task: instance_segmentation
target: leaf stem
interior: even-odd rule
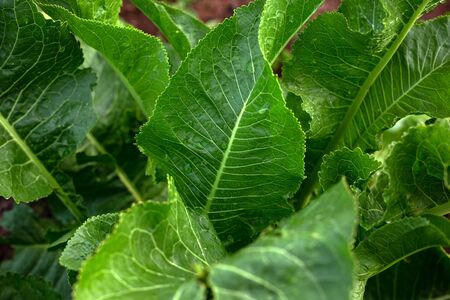
[[[10,123],[0,113],[0,123],[27,156],[39,170],[40,172],[46,179],[48,184],[53,190],[57,196],[61,201],[67,208],[75,218],[79,224],[83,218],[83,215],[74,202],[70,198],[66,192],[51,173],[44,165],[41,161],[29,147],[16,131]]]
[[[371,87],[380,74],[391,60],[394,55],[419,17],[420,17],[429,1],[430,0],[424,0],[405,25],[397,37],[381,59],[366,79],[360,89],[337,130],[328,144],[323,154],[327,154],[336,149],[344,137],[347,129],[353,120]],[[314,168],[311,180],[306,181],[298,195],[297,207],[303,207],[307,205],[318,180],[317,174],[320,169],[320,164],[318,163]]]
[[[140,203],[144,202],[144,199],[138,191],[137,189],[130,179],[121,167],[116,163],[115,167],[115,171],[120,180],[134,198],[137,203]],[[91,133],[87,134],[87,138],[92,145],[102,154],[109,154],[107,151]]]
[[[423,213],[436,215],[440,216],[444,216],[448,214],[450,214],[450,201],[447,202],[443,204],[429,209]]]

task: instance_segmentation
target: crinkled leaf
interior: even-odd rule
[[[189,211],[184,205],[174,188],[170,188],[169,202],[162,203],[150,202],[135,206],[121,215],[118,226],[93,257],[87,260],[81,271],[79,281],[75,289],[75,298],[85,300],[102,298],[103,299],[203,299],[205,292],[205,286],[196,281],[197,271],[218,260],[224,255],[224,251],[209,222],[205,217],[196,212]]]
[[[19,274],[25,276],[33,275],[42,278],[53,286],[53,289],[59,293],[63,298],[68,300],[71,299],[71,289],[68,281],[66,269],[58,264],[58,259],[60,255],[60,251],[49,251],[42,245],[21,247],[21,246],[15,247],[15,255],[11,260],[3,261],[0,265],[0,274],[4,274],[10,272]]]
[[[450,294],[450,259],[439,250],[434,249],[431,249],[418,253],[398,263],[387,270],[374,277],[369,280],[365,289],[364,299],[368,300],[391,299],[405,299],[412,300],[435,299],[448,299]]]
[[[386,173],[382,171],[378,171],[372,175],[369,179],[365,188],[358,196],[358,201],[360,205],[360,214],[361,216],[360,225],[367,230],[371,229],[371,228],[379,223],[383,220],[386,208],[386,204],[383,195],[389,184],[389,177]]]
[[[144,113],[148,116],[153,110],[156,99],[167,85],[169,78],[168,73],[169,67],[166,53],[161,42],[156,38],[145,34],[133,28],[115,26],[94,20],[80,18],[62,7],[53,5],[40,4],[40,7],[53,18],[62,20],[67,22],[74,34],[90,46],[100,52],[111,65],[120,77]]]
[[[443,217],[431,215],[420,217],[404,218],[385,225],[372,233],[365,240],[360,243],[354,251],[360,265],[357,273],[359,280],[366,280],[391,266],[399,261],[412,254],[430,247],[442,246],[446,246],[450,244],[450,221]]]
[[[404,215],[418,214],[423,211],[446,203],[450,201],[450,184],[449,180],[450,172],[450,119],[442,119],[429,126],[421,125],[411,128],[403,137],[399,142],[395,144],[389,156],[386,160],[386,169],[390,178],[390,184],[385,194],[387,205],[386,220]]]
[[[44,18],[29,0],[6,0],[1,2],[0,11],[3,19],[0,25],[1,39],[0,54],[0,140],[0,193],[4,198],[13,197],[17,201],[31,201],[47,196],[54,190],[63,201],[70,207],[70,199],[55,178],[53,173],[59,162],[75,150],[95,122],[95,117],[91,107],[91,89],[95,79],[89,70],[80,70],[79,67],[83,61],[82,53],[77,42],[64,25]],[[71,207],[75,214],[80,217],[75,208]]]
[[[285,106],[280,87],[269,66],[262,56],[257,42],[259,18],[263,5],[260,0],[236,11],[234,16],[217,27],[200,42],[183,63],[158,101],[154,114],[138,136],[138,146],[174,178],[176,186],[187,206],[199,210],[211,220],[220,238],[229,249],[235,249],[247,243],[273,221],[288,215],[293,211],[286,199],[296,191],[303,176],[304,135],[294,116]]]
[[[369,179],[370,175],[380,167],[380,163],[369,155],[362,152],[360,148],[352,150],[345,147],[344,148],[336,150],[329,154],[324,156],[322,165],[319,173],[320,183],[323,189],[325,190],[338,181],[344,176],[348,179],[349,184],[359,188]]]
[[[317,10],[324,1],[322,0],[267,0],[265,6],[261,19],[259,35],[259,42],[261,50],[269,62],[273,62],[288,43],[297,32],[309,19]]]
[[[342,182],[331,188],[300,212],[281,224],[279,228],[264,235],[254,243],[238,252],[234,255],[213,266],[210,272],[210,283],[214,299],[349,299],[352,286],[353,259],[351,252],[353,241],[353,234],[356,223],[356,207],[351,193]]]
[[[184,11],[161,2],[150,0],[131,0],[157,27],[158,27],[174,48],[182,59],[184,59],[191,49],[197,45],[198,41],[204,37],[209,32],[209,28],[204,24],[193,16]]]
[[[28,299],[39,300],[56,300],[61,299],[61,296],[53,290],[51,286],[46,282],[38,277],[30,276],[26,276],[26,277],[15,274],[7,274],[5,275],[0,275],[0,300],[24,300]]]
[[[364,5],[370,10],[365,14],[377,16],[377,9],[383,9],[382,20],[375,23],[392,27],[369,32],[365,29],[353,32],[348,26],[348,18],[358,18],[349,24],[362,24],[368,20],[362,15],[358,15],[352,10],[343,15],[338,13],[322,15],[309,25],[303,33],[294,47],[293,58],[284,71],[284,76],[291,90],[302,97],[305,109],[312,117],[307,157],[311,174],[303,191],[306,195],[314,185],[323,154],[331,151],[343,143],[350,148],[358,146],[364,150],[377,148],[376,136],[384,129],[390,127],[397,119],[412,113],[425,113],[431,116],[444,117],[450,115],[450,81],[446,80],[450,73],[449,17],[445,17],[413,26],[417,18],[428,9],[429,0],[402,1],[398,0],[400,7],[409,7],[401,12],[389,5]],[[379,4],[383,1],[370,1]],[[394,18],[396,22],[388,22]],[[388,46],[379,48],[381,44]]]
[[[89,257],[91,256],[101,243],[113,229],[119,218],[119,214],[106,214],[93,217],[89,219],[81,226],[77,230],[73,236],[68,242],[59,260],[60,264],[68,268],[69,269],[78,271],[81,267],[82,263]]]

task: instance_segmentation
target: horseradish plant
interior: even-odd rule
[[[134,29],[118,20],[120,0],[1,0],[0,5],[0,196],[14,199],[17,204],[3,215],[0,225],[9,232],[0,242],[14,246],[15,257],[0,264],[0,299],[288,299],[417,299],[449,296],[450,263],[442,247],[450,244],[450,223],[444,216],[450,211],[450,19],[448,15],[424,22],[419,18],[439,3],[432,0],[344,0],[337,12],[326,13],[310,21],[323,0],[259,0],[236,10],[233,16],[211,29],[184,10],[151,0],[132,1],[163,32],[164,41]],[[25,203],[47,197],[51,218],[42,218]],[[280,77],[273,74],[272,65],[283,64]],[[298,34],[290,55],[284,48]]]

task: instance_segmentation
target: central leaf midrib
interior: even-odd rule
[[[0,112],[0,123],[13,140],[22,150],[34,165],[38,168],[40,172],[46,179],[50,187],[55,191],[57,195],[62,201],[66,206],[73,214],[78,221],[81,221],[82,216],[80,212],[72,202],[67,194],[61,186],[40,160],[26,143],[20,136],[11,124],[4,117]]]
[[[258,81],[256,80],[253,87],[249,93],[237,118],[229,139],[228,142],[227,147],[225,151],[219,168],[216,174],[214,183],[209,194],[207,198],[207,202],[204,209],[205,214],[208,214],[216,193],[228,159],[236,135],[240,125],[240,123],[245,112],[249,101],[253,94],[254,89]]]

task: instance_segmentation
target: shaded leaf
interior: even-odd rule
[[[285,106],[280,87],[269,66],[260,52],[257,40],[259,19],[263,6],[262,1],[258,1],[236,11],[234,16],[217,27],[206,36],[185,60],[158,101],[154,114],[138,136],[138,144],[144,152],[174,178],[178,191],[188,207],[201,211],[211,220],[217,233],[228,249],[236,249],[248,243],[264,228],[272,222],[290,214],[292,209],[286,200],[297,190],[303,174],[304,135],[294,116]]]
[[[372,175],[369,179],[365,188],[358,196],[358,201],[360,205],[360,214],[361,216],[360,225],[367,230],[378,224],[383,220],[386,208],[386,204],[383,195],[389,184],[389,178],[387,174],[382,171],[378,171]]]
[[[16,274],[8,274],[4,275],[0,275],[0,300],[25,300],[29,299],[38,300],[54,300],[61,299],[61,296],[55,292],[49,284],[43,280],[37,277],[32,276],[28,276],[24,277]]]
[[[375,231],[357,246],[354,252],[359,262],[360,266],[357,274],[360,280],[365,280],[375,275],[388,268],[399,261],[412,254],[430,247],[442,246],[446,246],[450,244],[450,221],[442,217],[432,215],[422,216],[423,217],[404,218],[385,225]]]

